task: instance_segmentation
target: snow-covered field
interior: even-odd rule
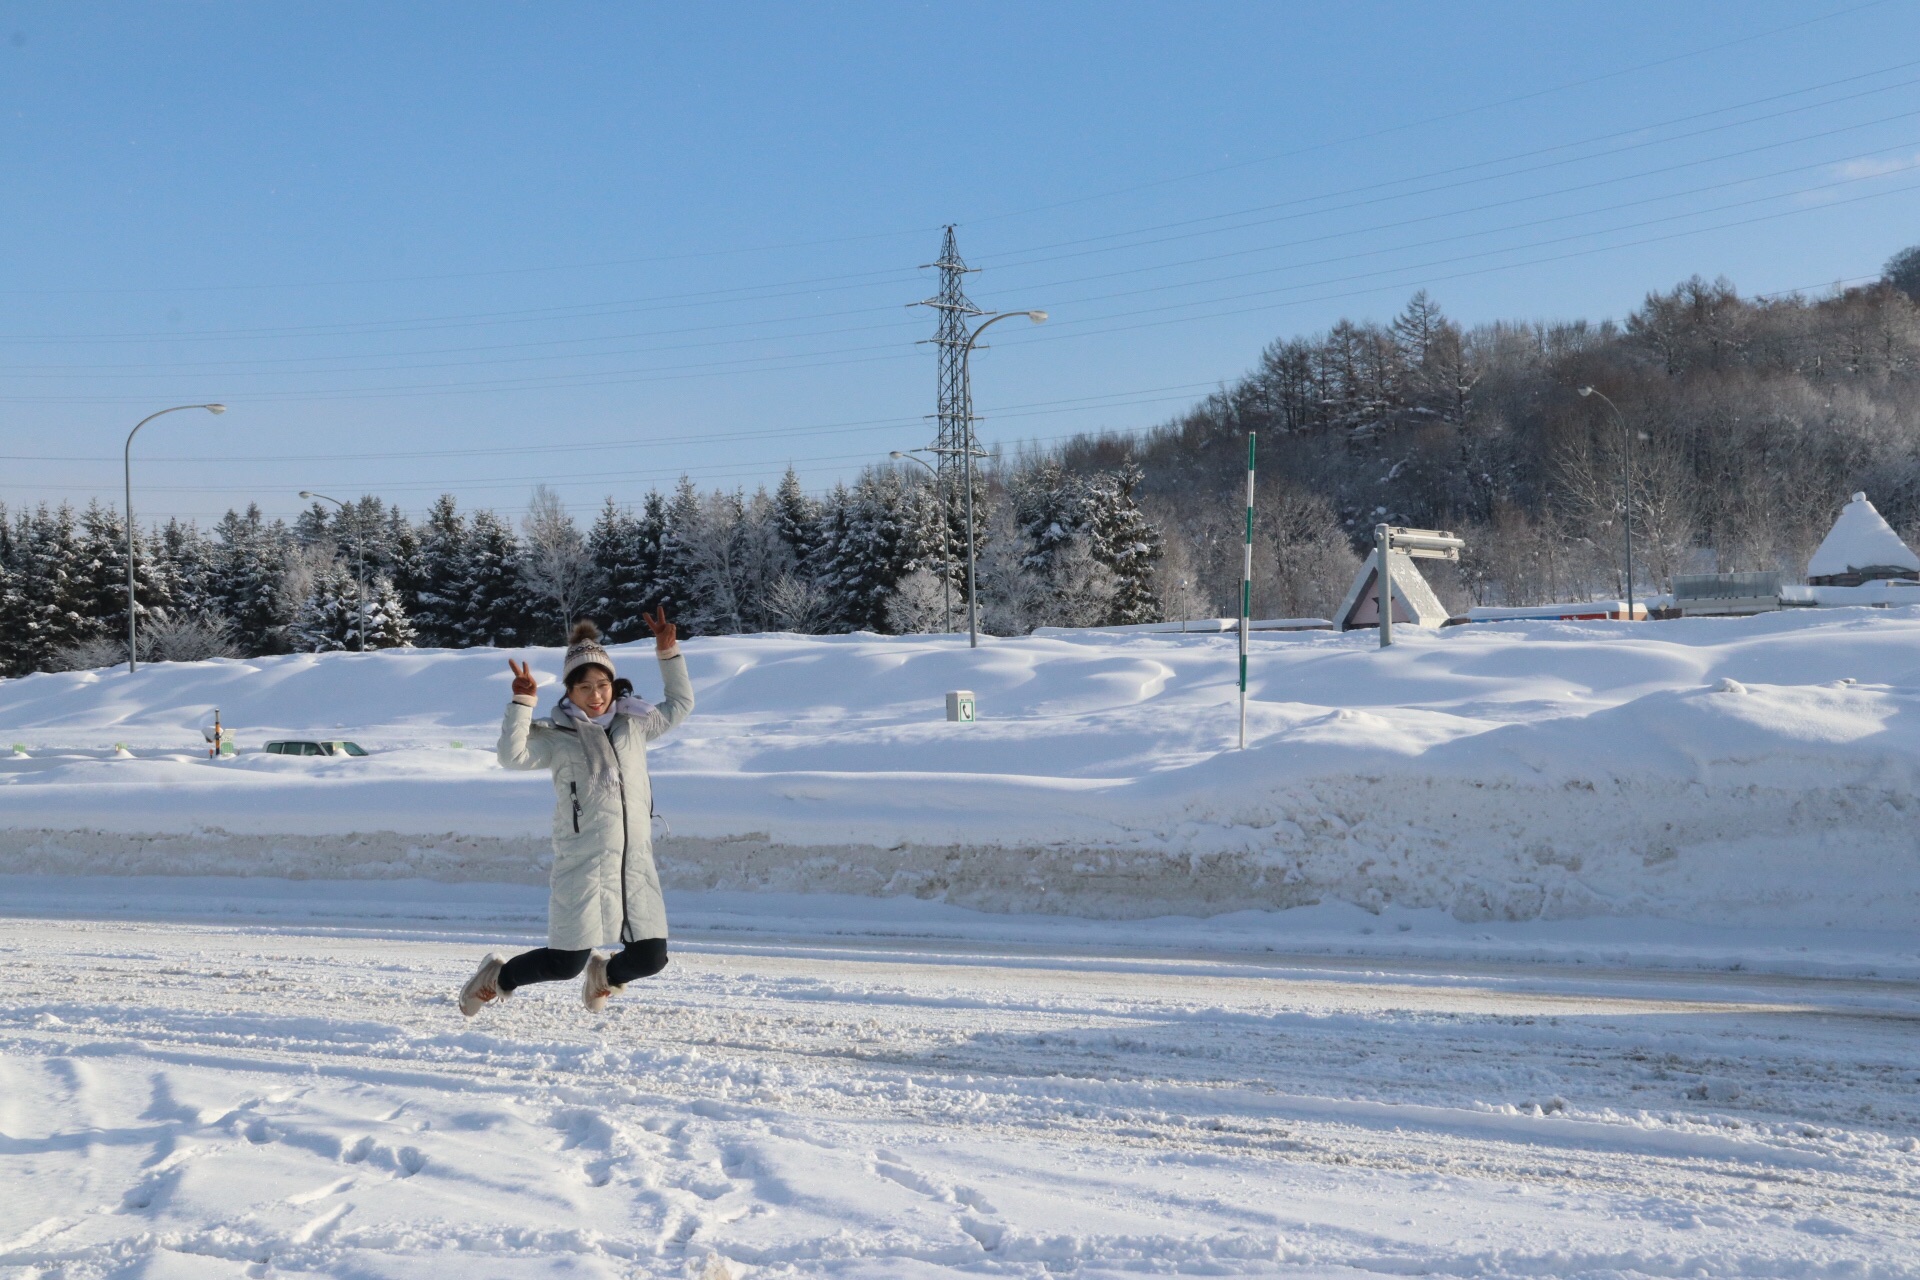
[[[466,1024],[449,1002],[483,942],[449,927],[328,928],[261,918],[244,926],[52,917],[4,920],[0,1001],[0,1277],[610,1277],[1282,1275],[1897,1277],[1920,1275],[1920,983],[1427,963],[1334,963],[1083,946],[886,943],[695,933],[660,979],[633,988],[600,1020],[579,1009],[573,984],[525,990]],[[42,887],[41,908],[87,911],[85,886]]]
[[[466,1023],[450,996],[484,950],[540,941],[548,784],[491,762],[507,667],[497,651],[305,656],[0,681],[0,807],[0,1277],[835,1277],[1217,1275],[1920,1277],[1920,607],[1640,625],[1526,623],[1414,633],[1385,655],[1363,634],[1256,637],[1250,751],[1235,752],[1232,638],[1071,636],[989,641],[975,654],[950,638],[746,637],[689,642],[699,709],[654,756],[675,963],[592,1018],[570,984],[527,990]],[[376,750],[367,760],[203,759],[197,726],[215,705],[248,749],[272,737],[351,737]],[[955,687],[980,694],[980,723],[945,724],[941,701]],[[620,655],[647,691],[651,662],[637,646]]]
[[[1898,938],[1920,929],[1920,608],[1816,610],[1639,625],[1526,622],[1406,633],[1387,654],[1365,633],[1264,634],[1254,638],[1250,750],[1235,751],[1232,637],[1079,635],[988,641],[976,652],[950,637],[734,637],[688,642],[699,709],[653,756],[668,888],[904,895],[982,909],[1108,918],[1288,909],[1317,902],[1439,910],[1462,922],[1627,918],[1685,921],[1690,926],[1867,930]],[[490,752],[509,677],[503,654],[490,650],[283,657],[0,681],[0,749],[17,742],[27,754],[0,756],[0,870],[25,873],[252,874],[539,882],[551,801],[544,779],[499,771]],[[276,736],[349,736],[378,751],[367,760],[203,759],[197,725],[216,705],[245,748]],[[979,723],[946,724],[942,696],[959,687],[980,695]],[[657,679],[645,647],[619,653],[645,691]],[[534,667],[551,680],[558,654],[534,650]]]

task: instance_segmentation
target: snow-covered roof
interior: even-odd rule
[[[1868,500],[1865,492],[1856,492],[1808,564],[1808,577],[1834,576],[1875,567],[1893,567],[1920,571],[1920,559],[1898,536]]]

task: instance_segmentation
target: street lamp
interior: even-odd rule
[[[332,503],[341,510],[342,514],[350,516],[353,527],[356,547],[356,592],[359,603],[358,651],[365,652],[367,624],[366,591],[364,576],[364,534],[361,528],[359,514],[337,499],[311,491],[302,490],[298,495],[305,500],[317,499]]]
[[[123,453],[123,465],[127,543],[127,599],[129,634],[129,675],[137,671],[137,619],[135,523],[131,500],[130,459],[131,445],[135,436],[146,423],[164,414],[190,409],[204,409],[215,415],[224,413],[227,407],[223,404],[212,403],[176,406],[156,412],[141,420],[128,435]]]
[[[912,461],[926,468],[934,478],[936,497],[942,506],[940,514],[943,558],[944,630],[950,633],[952,629],[951,590],[951,558],[944,495],[939,488],[939,472],[933,465],[914,455],[922,451],[908,451],[892,450],[889,456],[894,459]]]
[[[1607,396],[1589,384],[1577,389],[1580,397],[1599,396],[1611,409],[1626,440],[1626,450],[1623,471],[1623,489],[1625,497],[1625,517],[1627,621],[1635,620],[1633,547],[1632,540],[1632,502],[1631,475],[1633,435],[1617,405]]]
[[[994,323],[1017,316],[1024,316],[1037,325],[1048,319],[1048,313],[1040,310],[999,312],[985,320],[974,329],[963,349],[961,387],[966,436],[963,446],[965,461],[964,481],[966,496],[965,506],[967,533],[967,597],[970,647],[978,647],[975,538],[973,500],[973,462],[977,449],[974,438],[970,382],[970,357],[981,334]]]

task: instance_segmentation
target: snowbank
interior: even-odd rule
[[[653,757],[670,889],[914,896],[992,911],[1128,918],[1347,903],[1372,911],[1439,909],[1461,922],[1631,916],[1718,926],[1901,930],[1920,926],[1920,844],[1913,831],[1920,769],[1920,608],[1813,611],[1645,624],[1516,622],[1407,634],[1387,653],[1367,634],[1267,633],[1253,639],[1249,751],[1234,751],[1234,638],[1208,635],[1066,635],[987,641],[975,652],[951,637],[738,637],[688,641],[697,712]],[[137,673],[67,673],[0,682],[0,752],[17,742],[28,754],[0,757],[0,871],[539,882],[552,800],[545,779],[498,770],[490,748],[510,677],[501,652],[471,649],[154,665]],[[365,760],[304,760],[245,752],[276,736],[350,737],[377,751]],[[217,763],[197,751],[199,719],[216,705],[244,751]],[[979,694],[979,722],[947,724],[942,696],[955,687]],[[616,651],[645,693],[657,680],[645,648]],[[534,669],[552,681],[559,651],[534,650]]]

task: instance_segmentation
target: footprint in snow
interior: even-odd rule
[[[379,1168],[391,1169],[399,1178],[408,1178],[418,1173],[427,1164],[427,1157],[414,1146],[403,1147],[396,1151],[379,1144],[371,1136],[363,1136],[359,1141],[342,1153],[341,1159],[348,1164],[367,1163]]]

